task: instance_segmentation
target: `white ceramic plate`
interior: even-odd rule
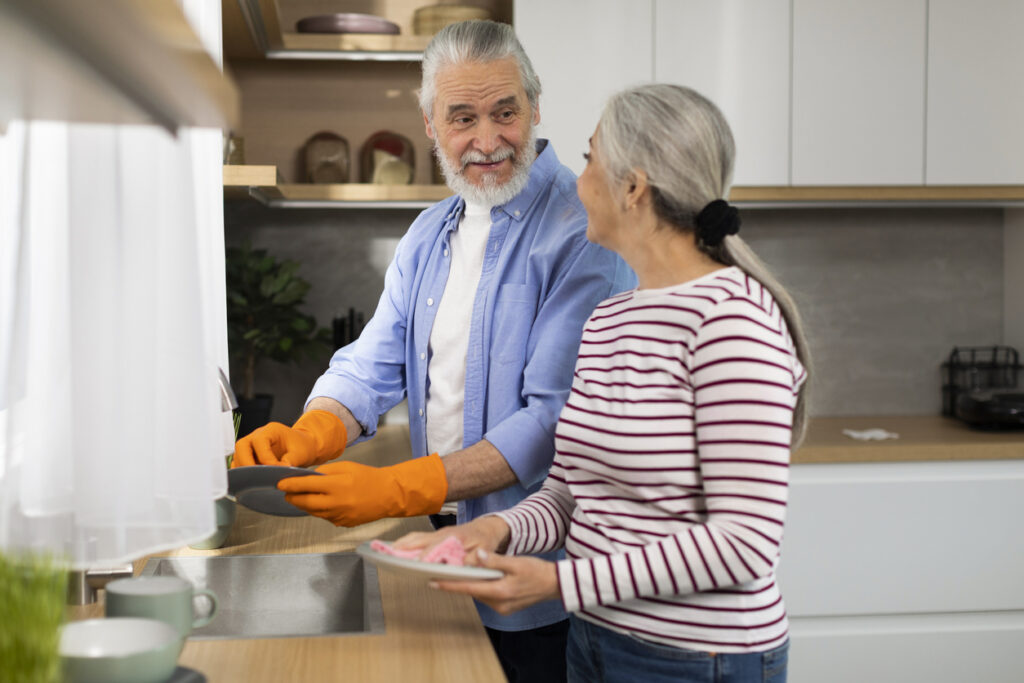
[[[277,516],[303,516],[309,513],[286,502],[284,492],[276,488],[277,482],[284,478],[299,476],[323,476],[319,472],[303,468],[284,466],[257,465],[233,468],[228,471],[228,493],[236,497],[239,504],[261,513]]]
[[[371,548],[370,542],[366,542],[357,547],[357,553],[364,558],[378,567],[399,573],[426,579],[451,580],[459,581],[490,580],[502,578],[505,573],[496,569],[477,567],[461,566],[439,563],[430,563],[417,560],[398,557],[377,551]]]

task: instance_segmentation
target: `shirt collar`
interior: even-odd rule
[[[547,139],[538,139],[536,143],[537,156],[531,165],[529,177],[526,187],[517,195],[507,203],[496,208],[504,212],[514,220],[522,220],[527,216],[527,211],[541,193],[548,187],[550,179],[555,173],[560,164],[552,146]]]

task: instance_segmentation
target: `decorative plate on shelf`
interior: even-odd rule
[[[296,23],[296,30],[301,33],[317,33],[340,34],[347,33],[370,34],[385,34],[396,35],[400,33],[400,27],[394,23],[372,15],[353,13],[337,13],[305,17]]]

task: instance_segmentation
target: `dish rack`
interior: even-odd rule
[[[1015,389],[1018,385],[1018,372],[1021,367],[1018,353],[1014,348],[1006,346],[984,346],[982,347],[954,347],[947,361],[942,364],[943,382],[943,415],[955,417],[958,397],[962,394],[993,389]]]

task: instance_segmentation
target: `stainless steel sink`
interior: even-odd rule
[[[197,639],[228,638],[266,638],[384,633],[384,621],[376,569],[354,553],[157,558],[148,559],[141,575],[173,575],[187,579],[196,586],[211,589],[218,597],[218,611],[211,623],[192,632],[191,637]]]

